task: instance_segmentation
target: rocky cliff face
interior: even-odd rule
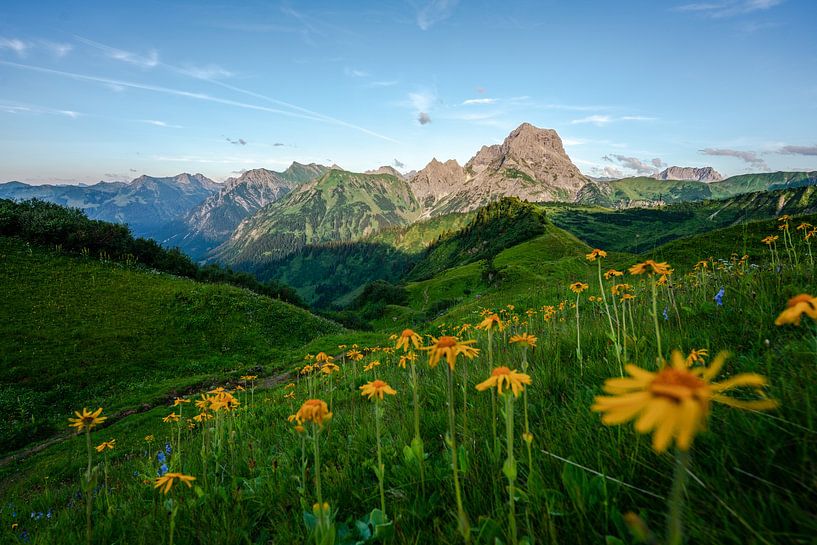
[[[657,174],[654,177],[659,180],[674,180],[695,181],[710,182],[721,181],[723,178],[721,174],[716,171],[711,167],[704,167],[700,168],[671,166]]]
[[[540,129],[528,123],[524,123],[508,135],[502,144],[482,147],[477,154],[461,168],[454,160],[444,163],[434,160],[412,178],[411,183],[416,195],[426,208],[425,215],[431,216],[472,210],[505,196],[514,196],[531,201],[573,201],[580,190],[588,181],[568,157],[558,134],[553,129]]]

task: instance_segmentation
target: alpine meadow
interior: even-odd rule
[[[817,108],[817,4],[804,0],[720,0],[709,3],[599,2],[422,0],[265,2],[30,3],[12,0],[0,6],[0,480],[0,544],[77,545],[463,544],[468,545],[817,545]]]

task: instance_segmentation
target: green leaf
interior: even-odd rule
[[[605,541],[606,545],[626,545],[626,543],[620,539],[616,537],[609,535],[605,537]]]

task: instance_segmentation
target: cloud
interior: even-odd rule
[[[199,66],[187,65],[179,69],[180,72],[187,75],[198,79],[207,80],[213,80],[232,77],[233,73],[217,65],[207,64],[209,65]]]
[[[657,171],[657,166],[656,162],[663,164],[663,162],[659,159],[652,159],[649,164],[637,158],[615,154],[611,154],[603,157],[604,160],[611,162],[620,164],[623,167],[634,171],[640,175],[654,175]]]
[[[19,39],[0,38],[0,50],[7,49],[14,51],[17,55],[21,57],[25,56],[26,52],[30,47],[30,44],[26,43]]]
[[[132,173],[134,173],[138,172],[138,170],[133,168],[131,168],[128,170]]]
[[[405,167],[405,164],[397,159],[396,157],[393,162],[393,166],[401,169]]]
[[[662,159],[658,158],[655,158],[651,160],[651,164],[657,168],[660,169],[666,167],[667,165]]]
[[[803,146],[787,145],[779,149],[777,153],[788,155],[798,155],[813,156],[817,156],[817,145],[809,146]]]
[[[570,124],[593,124],[597,126],[602,126],[619,121],[652,121],[657,118],[637,115],[629,115],[617,117],[613,117],[609,115],[594,114],[581,118],[572,120]]]
[[[347,127],[384,140],[400,144],[397,140],[357,125],[269,97],[243,89],[238,88],[216,80],[209,80],[213,84],[290,108],[297,111],[290,111],[253,104],[217,97],[203,93],[193,92],[153,85],[81,74],[52,69],[44,67],[0,60],[1,65],[83,81],[95,82],[108,86],[114,85],[126,88],[131,88],[183,97],[246,109],[265,112],[304,119]]]
[[[75,39],[84,44],[99,50],[103,52],[108,58],[148,69],[156,67],[160,64],[158,53],[155,49],[151,49],[144,55],[119,49],[84,38],[76,35]]]
[[[83,115],[79,112],[63,109],[38,106],[26,104],[14,103],[0,103],[0,112],[12,114],[19,114],[54,115],[63,116],[75,119]]]
[[[277,142],[272,145],[275,147],[280,147],[285,146],[285,144],[280,142]]]
[[[371,75],[367,72],[362,70],[350,68],[344,68],[344,72],[348,77],[362,78],[366,78]]]
[[[698,13],[711,18],[725,18],[749,14],[755,12],[767,10],[782,4],[784,0],[721,0],[723,1],[684,4],[676,7],[674,11]]]
[[[418,27],[424,31],[429,29],[436,24],[450,17],[453,13],[457,5],[459,0],[430,0],[417,11],[416,20]]]
[[[620,179],[625,177],[624,172],[617,168],[610,166],[602,167],[592,167],[590,170],[592,175],[599,178],[607,178]]]
[[[486,105],[495,104],[499,100],[494,98],[481,98],[477,99],[470,99],[463,101],[462,105]]]
[[[247,141],[241,138],[236,139],[232,139],[228,137],[225,137],[226,141],[232,144],[237,145],[245,146],[247,143]]]
[[[377,81],[373,81],[367,84],[370,87],[388,87],[397,85],[400,82],[396,80],[381,80]]]
[[[166,128],[177,128],[175,129],[184,128],[180,125],[176,125],[167,123],[163,121],[157,120],[141,120],[142,123],[148,124],[159,127]]]
[[[419,112],[417,117],[417,121],[422,125],[425,125],[431,123],[431,118],[429,114],[425,112]]]
[[[764,160],[758,156],[757,152],[751,151],[744,151],[722,148],[706,148],[698,151],[703,155],[714,156],[732,157],[740,159],[755,168],[768,169],[768,166]]]

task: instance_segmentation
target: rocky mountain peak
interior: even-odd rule
[[[679,180],[694,181],[711,182],[720,181],[723,179],[722,175],[711,167],[703,167],[699,168],[693,167],[687,167],[671,166],[662,171],[654,176],[657,180]]]

